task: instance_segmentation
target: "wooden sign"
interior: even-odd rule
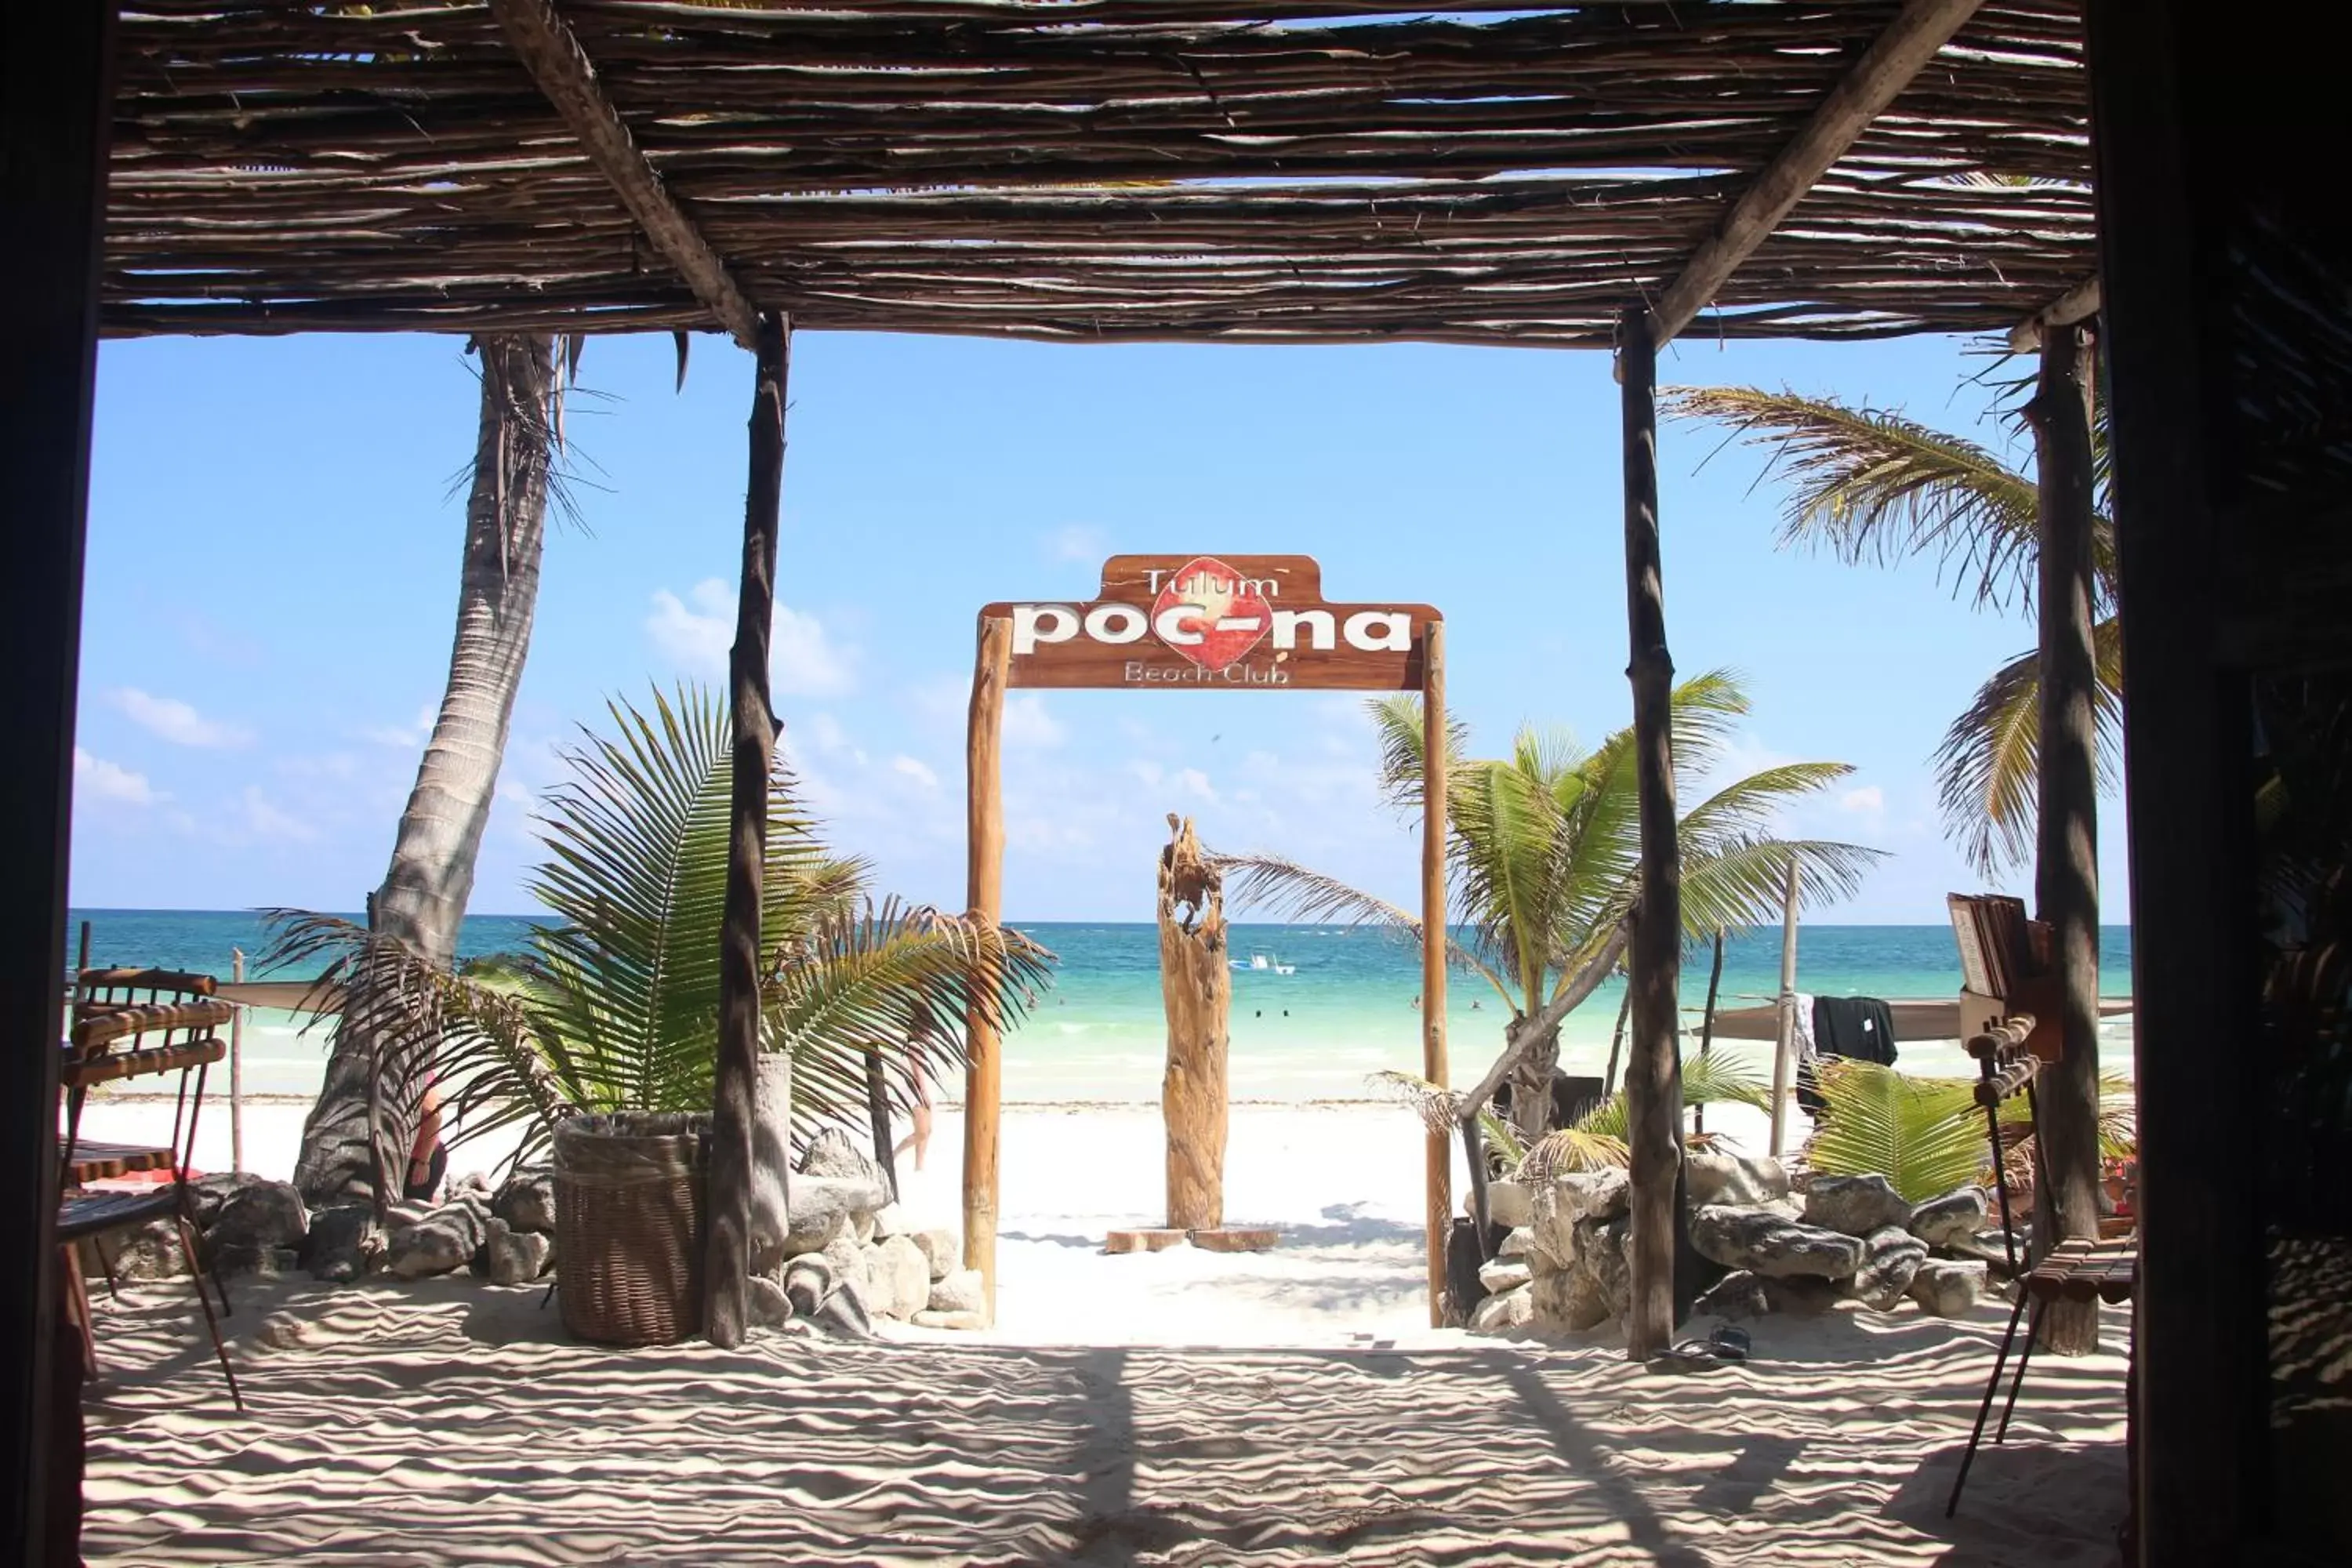
[[[1322,597],[1319,564],[1304,555],[1115,555],[1105,563],[1097,598],[1083,602],[995,603],[981,616],[1010,622],[1012,644],[1007,685],[1017,688],[1422,690],[1424,634],[1442,618],[1431,605],[1413,604],[1331,604]]]

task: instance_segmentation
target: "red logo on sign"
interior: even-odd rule
[[[1208,671],[1221,671],[1251,650],[1271,628],[1272,608],[1256,581],[1248,579],[1223,562],[1212,557],[1195,558],[1174,574],[1162,587],[1152,607],[1151,628],[1163,643]]]

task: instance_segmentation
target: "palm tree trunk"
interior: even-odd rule
[[[399,940],[436,968],[451,965],[507,740],[511,710],[527,657],[539,583],[554,432],[552,412],[557,389],[553,340],[543,334],[477,338],[481,367],[478,442],[468,503],[457,626],[445,695],[399,827],[386,879],[370,900],[370,930]],[[380,1205],[397,1194],[415,1124],[415,1086],[394,1086],[379,1099],[367,1030],[339,1027],[320,1096],[305,1125],[294,1183],[310,1205],[373,1197]]]
[[[2035,1237],[2037,1254],[2060,1238],[2096,1238],[2098,1228],[2098,905],[2096,878],[2096,658],[2093,630],[2093,456],[2090,436],[2090,354],[2069,328],[2045,333],[2039,387],[2026,412],[2036,439],[2040,492],[2040,765],[2035,890],[2038,915],[2053,926],[2053,955],[2060,984],[2063,1052],[2040,1089],[2041,1137],[2049,1180],[2037,1186]],[[2086,1353],[2098,1348],[2098,1303],[2053,1301],[2043,1318],[2043,1344],[2059,1353]]]
[[[1524,1146],[1529,1147],[1549,1131],[1552,1104],[1551,1086],[1559,1051],[1560,1026],[1556,1024],[1541,1033],[1528,1048],[1511,1073],[1510,1121]]]

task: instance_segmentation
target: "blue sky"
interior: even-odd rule
[[[1492,748],[1527,720],[1596,737],[1628,721],[1616,390],[1603,354],[1394,345],[1339,348],[1082,347],[812,333],[794,341],[775,682],[792,753],[838,846],[871,856],[889,889],[952,907],[963,902],[961,744],[975,609],[992,599],[1085,598],[1110,552],[1310,552],[1334,600],[1433,602],[1448,616],[1451,700]],[[379,880],[446,664],[476,387],[457,338],[324,337],[109,342],[100,353],[75,809],[74,902],[85,906],[355,908]],[[1858,899],[1811,919],[1937,922],[1945,891],[1978,886],[1942,839],[1928,760],[1946,725],[1995,664],[2032,643],[2031,620],[1977,613],[1923,562],[1889,572],[1773,548],[1781,491],[1707,430],[1667,427],[1661,455],[1667,621],[1679,669],[1738,668],[1755,702],[1731,761],[1845,760],[1858,772],[1786,825],[1891,850]],[[722,673],[739,547],[750,359],[715,337],[698,337],[682,394],[667,335],[592,341],[571,421],[586,526],[551,534],[534,645],[472,908],[527,911],[534,798],[606,697]],[[1006,910],[1016,918],[1147,919],[1166,811],[1192,812],[1213,844],[1279,850],[1401,899],[1415,885],[1414,836],[1374,799],[1371,749],[1358,702],[1329,693],[1019,693],[1008,716]],[[1681,344],[1661,363],[1663,384],[1742,382],[1832,393],[2004,442],[1965,343],[1924,339],[1880,345]],[[2125,918],[2122,805],[2105,801],[2100,838],[2109,919]]]

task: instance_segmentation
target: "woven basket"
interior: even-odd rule
[[[553,1136],[556,1249],[562,1320],[568,1333],[588,1342],[625,1345],[678,1342],[701,1330],[702,1231],[709,1117],[672,1113],[622,1112],[573,1118],[558,1124]]]

